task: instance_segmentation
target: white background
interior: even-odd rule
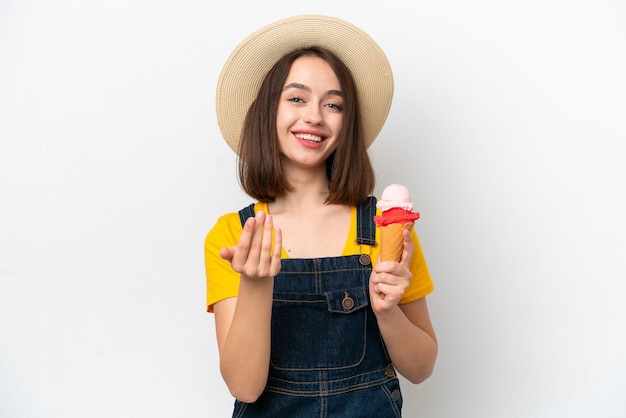
[[[626,417],[625,190],[626,90],[626,6],[622,0],[585,0],[350,2],[238,1],[214,2],[195,0],[40,1],[0,0],[0,417],[230,417],[232,400],[220,378],[212,315],[206,313],[202,241],[218,216],[250,203],[236,183],[234,155],[221,139],[215,116],[214,91],[220,68],[234,46],[254,29],[280,18],[302,13],[324,13],[347,19],[369,32],[387,52],[395,73],[395,99],[387,124],[371,151],[378,174],[377,195],[387,183],[402,182],[409,187],[422,217],[416,225],[437,287],[429,302],[441,349],[434,376],[418,387],[404,383],[405,416],[433,418]]]

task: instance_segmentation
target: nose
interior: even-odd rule
[[[323,118],[319,103],[309,103],[306,107],[304,111],[303,119],[306,123],[315,125],[319,125],[323,123]]]

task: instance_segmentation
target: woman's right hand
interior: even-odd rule
[[[273,279],[281,269],[282,236],[280,229],[274,228],[272,218],[260,210],[255,216],[247,219],[237,245],[220,249],[220,256],[231,263],[233,270],[239,273],[241,278],[237,297],[227,298],[218,302],[214,306],[218,344],[220,355],[220,371],[232,395],[243,402],[254,402],[262,393],[267,383],[270,360],[271,342],[271,326]],[[274,243],[272,246],[272,234],[274,234]]]
[[[271,215],[267,215],[262,211],[258,211],[255,216],[247,219],[244,225],[243,230],[237,245],[232,247],[225,247],[220,250],[220,256],[231,263],[233,270],[250,279],[273,277],[277,275],[280,270],[281,264],[282,242],[282,234],[280,229],[273,226],[273,220]],[[272,235],[274,235],[274,243],[272,246]]]

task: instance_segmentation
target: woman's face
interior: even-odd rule
[[[277,130],[280,153],[290,162],[298,166],[316,168],[322,165],[337,147],[338,136],[342,126],[344,97],[338,79],[328,63],[319,57],[309,56],[303,56],[294,61],[285,81],[277,109]]]

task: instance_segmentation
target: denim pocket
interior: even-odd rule
[[[320,294],[296,294],[275,292],[274,297],[272,323],[272,346],[271,359],[273,366],[279,369],[304,370],[326,370],[352,367],[360,363],[365,355],[367,322],[368,290],[362,287],[346,288]]]

